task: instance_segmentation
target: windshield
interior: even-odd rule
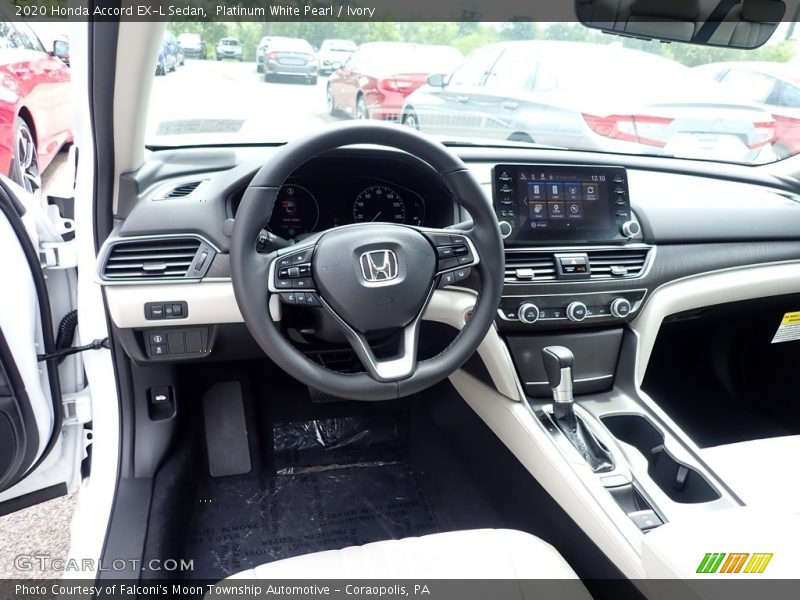
[[[768,163],[800,153],[800,81],[794,27],[781,27],[766,45],[751,51],[642,40],[603,34],[576,23],[360,23],[356,22],[204,23],[174,22],[167,29],[182,39],[203,39],[206,56],[194,54],[174,73],[157,77],[151,97],[147,139],[150,146],[237,144],[281,144],[298,136],[347,119],[374,119],[410,127],[448,144],[535,146],[558,149],[660,156],[754,164]],[[240,46],[235,55],[214,47]]]

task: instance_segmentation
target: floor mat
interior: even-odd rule
[[[397,427],[391,422],[360,421],[350,418],[277,425],[274,430],[274,468],[260,475],[209,479],[198,488],[185,557],[194,560],[193,578],[221,578],[264,563],[309,553],[378,541],[435,533],[438,528],[402,451]]]

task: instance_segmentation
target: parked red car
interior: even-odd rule
[[[41,188],[41,175],[64,144],[72,142],[72,99],[69,68],[62,59],[68,60],[69,46],[65,40],[55,40],[52,51],[46,51],[39,39],[28,26],[22,23],[0,22],[0,119],[0,171],[33,193]]]
[[[452,46],[389,42],[363,43],[343,66],[330,76],[327,86],[327,105],[330,115],[343,112],[360,119],[398,120],[406,97],[426,82],[427,76],[433,73],[451,73],[461,62],[464,56]]]

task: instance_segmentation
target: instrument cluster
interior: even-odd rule
[[[414,225],[424,225],[426,205],[424,199],[414,191],[391,182],[365,177],[361,177],[347,183],[315,185],[306,181],[289,180],[279,191],[275,206],[266,227],[271,232],[283,238],[288,239],[346,224],[373,222],[387,222]]]

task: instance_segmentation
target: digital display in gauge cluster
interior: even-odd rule
[[[319,206],[315,197],[309,190],[302,186],[295,184],[281,186],[278,194],[268,226],[271,232],[283,238],[288,239],[314,231],[319,219]]]

